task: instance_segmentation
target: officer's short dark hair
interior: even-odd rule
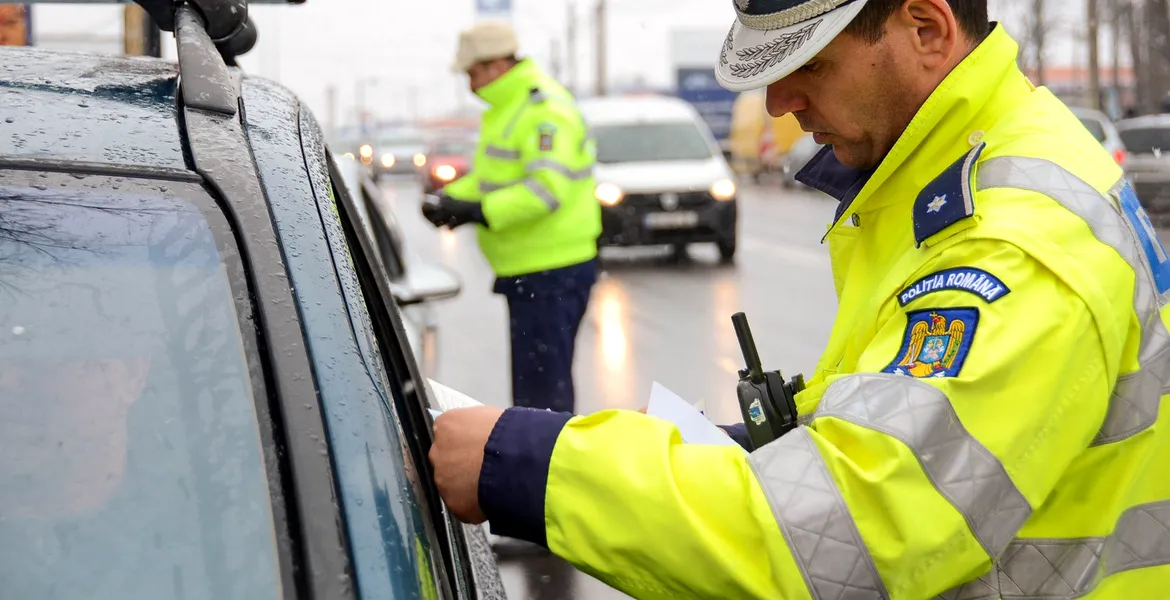
[[[906,0],[869,0],[866,5],[858,14],[846,29],[845,32],[872,44],[882,39],[885,29],[885,24],[898,8],[904,4]],[[990,29],[987,0],[948,0],[960,29],[973,41],[978,43],[986,37]]]

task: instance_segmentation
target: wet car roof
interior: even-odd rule
[[[20,47],[0,47],[0,159],[37,159],[189,170],[183,151],[176,97],[177,65],[163,61],[44,50]]]

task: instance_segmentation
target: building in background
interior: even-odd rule
[[[678,29],[671,32],[670,39],[671,60],[676,95],[694,106],[707,123],[725,153],[729,154],[732,113],[737,94],[721,87],[715,76],[715,62],[727,33],[726,28],[716,29]]]
[[[2,4],[0,8],[0,46],[23,46],[32,44],[31,10],[25,5]]]

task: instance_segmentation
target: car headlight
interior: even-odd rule
[[[419,153],[420,154],[415,154],[413,158],[413,162],[417,167],[421,167],[425,165],[427,161],[427,157],[423,154]]]
[[[595,189],[595,196],[598,201],[607,206],[613,206],[620,202],[624,196],[624,192],[616,185],[608,183],[600,183]]]
[[[359,149],[359,155],[364,159],[371,158],[373,155],[373,147],[368,144],[364,144]]]
[[[351,161],[356,160],[356,156],[351,152],[347,152],[344,154],[344,158]]]
[[[386,168],[390,168],[394,166],[396,162],[396,157],[392,154],[384,154],[381,158],[381,164]]]
[[[717,200],[724,201],[732,199],[736,196],[737,190],[736,184],[731,179],[723,179],[714,183],[708,192]]]
[[[435,177],[442,181],[450,181],[455,178],[457,173],[455,168],[450,165],[440,165],[434,169],[434,173]]]

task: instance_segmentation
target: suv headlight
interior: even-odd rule
[[[717,200],[724,201],[732,199],[736,196],[737,190],[736,184],[730,179],[723,179],[714,183],[708,192]]]
[[[595,189],[595,197],[601,203],[608,206],[613,206],[620,202],[624,196],[624,192],[616,185],[608,183],[600,183]]]

